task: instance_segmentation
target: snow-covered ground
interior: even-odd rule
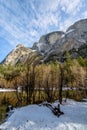
[[[61,115],[59,118],[54,115],[53,114],[50,109],[45,106],[31,105],[24,107],[16,109],[15,109],[13,114],[8,118],[6,122],[1,125],[0,124],[0,129],[5,130],[87,130],[87,102],[77,102],[72,100],[68,100],[66,104],[65,102],[62,106],[61,104],[61,109],[64,113],[64,115]],[[56,102],[52,105],[56,105],[58,103]]]

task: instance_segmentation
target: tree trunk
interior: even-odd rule
[[[59,88],[59,103],[62,104],[62,93],[63,81],[63,69],[61,65],[61,63],[59,67],[60,67],[60,75]]]

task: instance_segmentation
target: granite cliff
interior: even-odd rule
[[[20,44],[21,45],[16,46],[16,48],[9,53],[2,63],[6,64],[6,65],[10,64],[14,64],[12,65],[19,63],[27,63],[25,62],[29,61],[30,57],[35,57],[34,60],[38,57],[40,57],[41,62],[47,62],[51,60],[56,60],[63,61],[65,59],[65,55],[66,51],[70,51],[69,52],[72,58],[76,58],[80,56],[84,57],[83,58],[87,57],[87,19],[84,19],[76,22],[72,25],[64,32],[62,31],[58,31],[52,32],[48,34],[41,36],[41,37],[39,41],[34,43],[32,48],[27,48]]]

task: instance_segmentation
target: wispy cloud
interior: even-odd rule
[[[84,5],[84,0],[62,0],[61,3],[61,7],[63,11],[67,14],[71,15],[72,16],[76,15]]]
[[[87,18],[87,11],[84,11],[83,14],[82,14],[84,18]]]
[[[58,30],[64,30],[75,21],[82,18],[86,18],[87,16],[87,11],[86,7],[87,5],[87,1],[85,0],[11,0],[5,1],[7,0],[1,0],[0,3],[0,36],[2,37],[9,43],[13,46],[15,46],[19,43],[22,43],[27,46],[32,46],[34,42],[39,40],[40,36],[47,33],[51,31]]]

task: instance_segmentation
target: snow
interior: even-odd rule
[[[64,115],[61,115],[59,118],[54,115],[53,114],[50,109],[45,106],[31,105],[16,109],[15,109],[13,114],[8,118],[6,122],[0,125],[0,129],[5,130],[87,130],[87,102],[77,102],[73,100],[69,100],[69,98],[65,104],[64,102],[62,106],[61,104],[61,109],[64,113]],[[56,105],[58,104],[57,100],[56,102],[51,105]]]
[[[8,92],[17,91],[14,89],[6,89],[0,88],[0,92]]]
[[[65,34],[62,34],[61,38],[64,38],[65,36]]]
[[[32,50],[32,52],[36,52],[36,50]]]
[[[82,100],[87,102],[87,99],[86,98],[82,98],[84,99]]]
[[[70,33],[74,31],[75,31],[75,29],[71,29],[64,34],[66,34]]]
[[[87,42],[83,39],[78,39],[79,42],[85,43]]]
[[[40,52],[41,50],[41,49],[43,45],[44,44],[40,42],[40,43],[37,44],[37,46],[39,50]]]

